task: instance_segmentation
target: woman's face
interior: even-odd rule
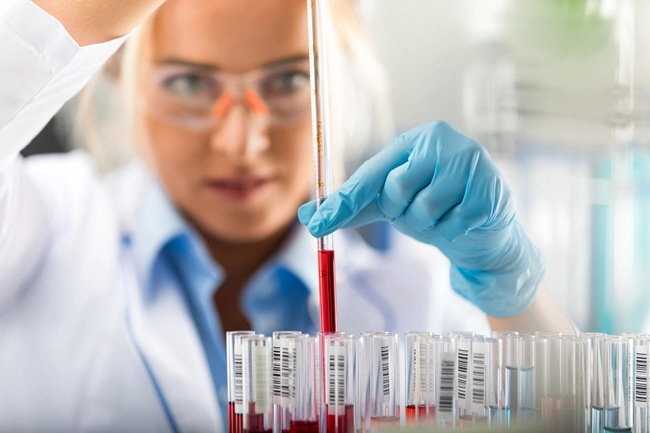
[[[307,100],[298,114],[293,113],[290,120],[279,125],[269,120],[265,99],[292,91],[293,86],[308,86],[308,45],[305,1],[294,0],[169,0],[160,9],[153,23],[150,36],[145,43],[140,71],[142,80],[152,80],[151,71],[163,71],[165,89],[179,93],[180,97],[220,93],[219,74],[241,74],[261,68],[265,88],[253,96],[252,102],[245,96],[216,104],[212,114],[219,121],[206,128],[193,129],[143,110],[139,120],[145,134],[146,153],[175,205],[204,233],[228,242],[243,243],[263,240],[284,230],[295,217],[298,206],[308,199],[313,178],[311,146],[311,125],[308,107],[309,92],[305,93]],[[292,66],[283,72],[284,65]]]

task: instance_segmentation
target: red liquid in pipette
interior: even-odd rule
[[[319,277],[321,329],[322,333],[332,333],[337,332],[337,314],[336,307],[335,276],[334,250],[319,250]]]

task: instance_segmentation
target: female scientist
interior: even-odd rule
[[[385,329],[393,331],[470,329],[487,333],[486,313],[492,329],[572,331],[567,319],[538,287],[544,272],[541,256],[517,224],[511,191],[483,148],[443,123],[428,123],[400,136],[363,165],[316,213],[312,202],[301,208],[299,225],[295,212],[309,200],[313,176],[309,116],[306,8],[304,0],[114,0],[2,0],[0,10],[0,431],[49,431],[158,432],[221,431],[224,427],[225,384],[224,331],[249,328],[263,333],[290,328],[315,333],[318,321],[314,241],[312,236],[384,219],[407,236],[387,254],[376,253],[350,230],[337,232],[340,329],[351,332]],[[117,84],[123,92],[140,159],[102,178],[82,151],[24,161],[17,154],[71,96],[79,91],[141,21],[125,49]],[[355,17],[344,8],[334,14],[340,42],[352,59],[360,47]],[[435,247],[446,255],[451,267],[430,251]]]

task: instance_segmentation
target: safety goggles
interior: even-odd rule
[[[194,131],[203,131],[217,127],[233,105],[241,104],[246,107],[250,115],[264,119],[269,125],[280,126],[291,126],[310,116],[310,103],[309,64],[308,59],[297,59],[272,65],[241,74],[227,73],[210,67],[176,62],[151,65],[145,69],[145,77],[140,107],[146,113],[159,121],[182,128]]]

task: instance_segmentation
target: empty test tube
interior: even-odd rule
[[[364,357],[364,392],[366,396],[364,411],[364,425],[366,431],[378,430],[384,428],[399,428],[400,422],[400,415],[399,380],[400,376],[399,359],[399,343],[397,334],[383,332],[363,333]]]
[[[241,336],[253,336],[255,331],[228,331],[226,335],[227,379],[228,401],[228,433],[242,433],[243,429],[242,379],[243,372],[241,355]]]
[[[293,385],[289,394],[291,398],[287,405],[290,410],[290,433],[318,433],[320,429],[319,421],[321,405],[318,390],[321,383],[320,366],[320,354],[318,338],[307,335],[301,335],[288,340],[295,346],[296,367]]]
[[[273,350],[272,354],[273,358],[272,363],[273,392],[274,432],[284,431],[288,431],[290,427],[290,412],[289,403],[290,399],[289,392],[290,386],[289,382],[295,380],[296,358],[296,346],[292,340],[302,332],[297,331],[278,331],[273,333]]]
[[[248,433],[271,433],[272,429],[273,410],[272,399],[272,338],[258,335],[242,338],[243,387],[243,404],[244,408],[243,421],[243,432]]]
[[[358,412],[360,395],[359,384],[359,361],[361,342],[359,338],[343,333],[334,333],[332,334],[322,334],[325,366],[325,426],[327,433],[353,433],[360,425],[360,419]]]

